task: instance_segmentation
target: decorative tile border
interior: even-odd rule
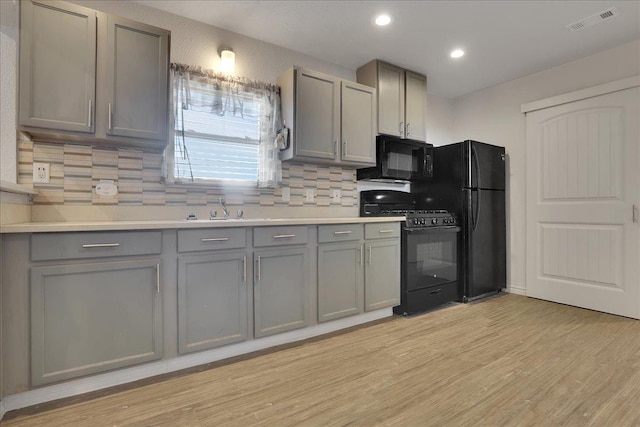
[[[286,162],[282,164],[283,181],[280,188],[272,189],[215,186],[205,187],[167,185],[163,182],[162,169],[163,155],[155,153],[147,153],[139,150],[99,148],[83,145],[35,142],[23,138],[18,145],[18,183],[32,187],[32,162],[45,162],[51,165],[51,179],[49,184],[38,184],[34,187],[40,192],[34,198],[34,205],[57,205],[180,206],[198,206],[215,205],[220,197],[224,197],[230,206],[256,205],[261,206],[324,206],[336,206],[351,207],[357,205],[356,177],[355,169]],[[94,191],[101,179],[114,180],[119,188],[116,197],[100,197]],[[332,197],[332,189],[341,189],[342,203],[334,203]],[[282,201],[282,187],[289,187],[291,196],[288,202]],[[314,203],[307,202],[305,197],[307,189],[314,189]]]

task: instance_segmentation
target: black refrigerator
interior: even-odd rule
[[[459,248],[459,277],[463,278],[459,291],[461,301],[466,302],[493,294],[506,287],[506,233],[505,178],[505,148],[471,140],[433,148],[433,178],[430,182],[411,183],[411,191],[416,197],[417,209],[445,209],[458,215],[462,226]]]

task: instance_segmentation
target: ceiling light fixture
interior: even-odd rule
[[[375,19],[375,24],[379,26],[384,26],[388,25],[391,21],[391,17],[389,15],[383,14],[378,16]]]
[[[454,49],[450,54],[451,58],[459,58],[463,56],[464,56],[465,52],[463,50],[459,49]]]

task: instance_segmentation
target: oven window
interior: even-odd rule
[[[457,243],[458,235],[457,231],[452,229],[444,230],[431,229],[422,231],[412,231],[407,233],[406,246],[406,258],[405,262],[407,285],[408,290],[416,289],[439,285],[457,280],[458,271],[457,264]]]

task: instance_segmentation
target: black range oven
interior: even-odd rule
[[[458,248],[460,229],[455,215],[443,210],[416,210],[413,196],[408,193],[386,190],[361,191],[360,202],[360,216],[407,216],[401,228],[401,304],[393,309],[396,314],[408,315],[428,310],[447,303],[459,300],[459,281]]]

